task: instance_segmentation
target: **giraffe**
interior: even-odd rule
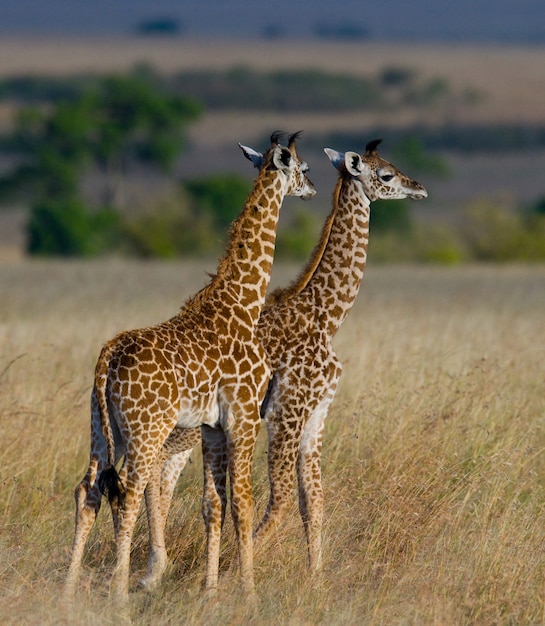
[[[341,373],[341,364],[330,342],[346,317],[358,293],[366,263],[369,232],[370,203],[377,199],[425,198],[428,194],[421,184],[409,178],[378,155],[379,139],[368,143],[364,153],[348,152],[344,154],[328,148],[324,150],[339,173],[333,196],[332,209],[323,226],[319,241],[301,273],[292,284],[269,295],[258,322],[257,334],[267,354],[272,375],[260,412],[267,424],[269,444],[268,459],[270,495],[266,511],[256,530],[256,537],[262,541],[278,525],[291,500],[292,487],[296,473],[299,487],[299,507],[306,534],[310,570],[316,572],[321,568],[322,557],[321,534],[323,503],[321,479],[321,455],[323,428]],[[169,437],[163,453],[160,481],[161,503],[147,514],[164,522],[176,480],[185,463],[185,455],[192,444],[190,431],[176,429]],[[147,576],[141,583],[151,586],[159,582],[166,559],[166,551],[155,557],[154,536],[150,530],[150,558]],[[164,543],[162,529],[159,540]]]
[[[226,251],[209,283],[186,302],[175,317],[155,326],[122,332],[105,344],[97,362],[91,401],[91,447],[89,468],[76,489],[76,526],[70,566],[65,588],[66,597],[74,595],[86,539],[100,509],[102,493],[107,493],[114,519],[117,556],[110,591],[115,600],[125,602],[128,596],[131,539],[140,503],[158,454],[172,429],[202,427],[204,469],[203,512],[207,537],[206,590],[212,592],[217,587],[221,525],[225,512],[225,472],[229,471],[231,486],[231,509],[238,540],[240,573],[243,588],[253,594],[252,515],[251,469],[254,445],[260,423],[259,407],[268,383],[269,369],[263,349],[256,336],[255,330],[270,278],[280,206],[286,194],[308,199],[315,195],[315,188],[307,176],[308,166],[297,155],[296,134],[290,136],[287,148],[278,143],[282,133],[273,133],[269,150],[263,156],[248,148],[246,157],[260,164],[260,171],[241,213],[231,226]],[[114,465],[122,457],[123,463],[118,474]]]
[[[269,357],[269,365],[274,373],[261,411],[267,425],[269,444],[268,460],[270,495],[265,513],[256,530],[256,536],[262,540],[278,525],[289,504],[295,473],[298,481],[299,508],[306,535],[310,570],[316,573],[322,566],[321,532],[323,512],[323,493],[321,479],[321,453],[324,424],[340,378],[342,366],[332,346],[332,340],[348,314],[357,296],[366,265],[371,201],[379,199],[421,199],[428,196],[424,187],[381,158],[377,150],[380,140],[368,142],[364,154],[349,151],[343,154],[326,147],[325,152],[339,173],[333,196],[333,208],[322,235],[323,240],[296,281],[286,288],[273,293],[268,305],[263,310],[258,327],[258,335]]]

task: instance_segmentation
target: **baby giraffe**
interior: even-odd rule
[[[409,178],[380,156],[377,150],[380,140],[368,142],[364,153],[348,152],[344,154],[328,148],[325,152],[339,173],[333,196],[332,210],[324,224],[319,242],[299,277],[287,288],[277,290],[269,296],[258,322],[257,335],[267,355],[272,375],[260,412],[267,424],[269,443],[268,463],[270,486],[270,498],[263,518],[256,529],[257,539],[263,539],[279,524],[290,503],[295,474],[298,479],[300,512],[306,532],[310,570],[320,570],[322,559],[321,531],[323,510],[323,494],[321,480],[321,453],[324,422],[335,393],[342,368],[331,342],[353,304],[359,289],[366,264],[369,233],[370,203],[377,199],[427,198],[427,192],[421,184]],[[159,581],[167,562],[164,544],[164,523],[176,481],[199,432],[176,430],[169,436],[162,452],[163,466],[157,472],[154,487],[155,499],[152,507],[148,502],[148,516],[150,520],[150,556],[147,575],[141,583],[151,586]]]
[[[294,134],[290,137],[287,148],[279,144],[279,133],[274,133],[252,190],[241,213],[231,227],[226,252],[209,284],[187,301],[176,316],[155,326],[121,333],[105,345],[97,362],[91,402],[91,443],[90,464],[86,474],[76,489],[76,527],[66,591],[68,597],[74,593],[86,539],[100,508],[102,492],[107,492],[112,509],[116,534],[117,558],[111,588],[114,599],[124,601],[128,594],[131,540],[141,500],[157,456],[173,429],[203,426],[202,435],[205,481],[203,507],[207,536],[206,590],[212,591],[217,587],[221,525],[224,515],[225,471],[229,471],[231,482],[231,508],[238,540],[242,588],[253,593],[252,528],[253,507],[251,473],[254,446],[260,423],[260,408],[270,376],[267,357],[256,335],[256,327],[269,283],[280,207],[286,194],[309,199],[316,193],[306,174],[308,167],[297,155]],[[123,455],[124,460],[118,475],[114,465]]]

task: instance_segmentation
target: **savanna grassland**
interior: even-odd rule
[[[237,591],[235,540],[228,515],[222,555],[222,578],[217,604],[203,605],[200,586],[204,571],[204,530],[200,512],[201,469],[198,450],[180,481],[167,529],[171,565],[161,590],[155,594],[132,593],[129,612],[134,624],[537,624],[545,620],[545,267],[517,266],[437,268],[373,266],[371,260],[358,301],[335,341],[345,372],[327,423],[322,463],[325,493],[324,570],[320,580],[307,577],[304,537],[295,502],[286,523],[271,543],[256,549],[257,614],[251,615]],[[101,344],[118,330],[158,322],[175,313],[179,305],[206,281],[204,270],[214,270],[214,262],[139,263],[106,260],[92,263],[25,262],[0,266],[0,481],[0,622],[4,624],[112,624],[120,622],[107,603],[108,578],[113,562],[113,531],[106,506],[91,534],[77,604],[68,608],[59,601],[73,533],[73,490],[87,467],[89,424],[88,404],[94,366]],[[265,432],[262,428],[256,455],[254,478],[257,515],[263,512],[267,496]],[[143,514],[135,536],[131,580],[134,587],[146,564],[146,522]],[[296,269],[288,266],[275,269],[274,283],[285,283]]]

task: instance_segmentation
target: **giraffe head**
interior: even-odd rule
[[[309,168],[307,163],[298,156],[296,148],[296,140],[302,131],[289,135],[287,148],[279,144],[279,140],[283,133],[276,131],[271,136],[271,145],[268,151],[263,154],[239,143],[240,147],[244,154],[260,171],[264,168],[274,169],[283,171],[287,177],[286,195],[300,197],[305,200],[311,199],[316,193],[315,187],[308,177]]]
[[[416,200],[426,198],[428,194],[424,187],[419,183],[409,178],[390,163],[380,157],[377,148],[382,140],[373,140],[367,144],[365,153],[361,154],[351,151],[341,153],[327,147],[324,150],[334,166],[342,172],[346,172],[353,177],[359,180],[362,184],[366,195],[370,201],[381,199],[397,199],[410,198]]]

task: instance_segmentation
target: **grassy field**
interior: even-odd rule
[[[153,595],[132,593],[130,613],[134,624],[450,624],[537,624],[545,620],[545,385],[543,363],[545,352],[545,267],[394,268],[370,266],[356,305],[335,341],[345,368],[340,388],[328,420],[323,457],[325,498],[325,567],[319,581],[307,578],[305,542],[295,503],[284,527],[270,544],[256,548],[256,579],[259,602],[258,614],[251,616],[237,592],[235,541],[229,515],[222,555],[222,578],[217,605],[203,605],[200,586],[204,572],[204,529],[200,513],[201,469],[198,451],[181,479],[168,526],[169,551],[173,562],[161,590]],[[214,263],[143,264],[107,261],[96,263],[35,263],[3,264],[0,273],[0,483],[0,624],[112,624],[120,621],[107,605],[108,578],[113,560],[113,534],[106,506],[90,537],[78,604],[68,609],[59,603],[73,533],[73,490],[87,467],[89,418],[88,403],[94,363],[102,343],[118,330],[158,322],[175,313],[179,305],[206,280],[203,270],[214,270]],[[254,465],[256,516],[263,511],[267,497],[265,432],[262,428]],[[136,533],[132,565],[132,583],[146,569],[146,526],[143,514]],[[273,282],[285,283],[296,268],[277,266]]]

